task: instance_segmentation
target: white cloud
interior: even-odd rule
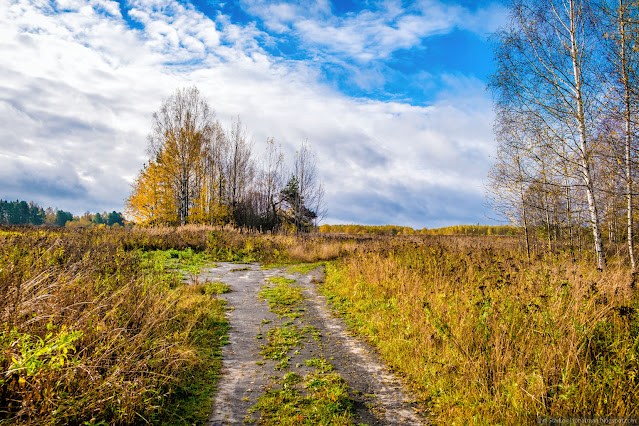
[[[292,4],[284,2],[275,3],[267,0],[246,0],[247,6],[252,13],[261,18],[269,29],[281,33],[293,33],[303,40],[308,47],[314,46],[324,53],[343,55],[360,63],[387,58],[395,51],[419,47],[424,39],[431,36],[448,32],[456,27],[478,33],[483,36],[493,31],[503,23],[504,8],[495,3],[471,12],[463,7],[441,1],[427,0],[411,3],[404,7],[400,1],[372,2],[372,8],[336,17],[325,2],[320,2],[318,6],[312,7],[306,2]]]
[[[380,211],[359,220],[430,226],[438,214],[447,214],[451,223],[466,217],[452,206],[444,208],[442,202],[468,204],[468,199],[481,200],[481,183],[492,147],[490,108],[480,82],[460,76],[447,76],[451,96],[425,108],[406,104],[349,98],[321,84],[315,65],[272,58],[259,45],[266,36],[253,25],[237,26],[221,15],[212,20],[193,8],[176,2],[135,1],[129,15],[143,24],[143,29],[130,29],[113,2],[103,1],[58,3],[57,7],[66,11],[54,13],[47,3],[39,5],[25,0],[0,9],[0,128],[0,198],[25,199],[74,211],[122,210],[131,181],[145,160],[146,137],[153,112],[158,109],[163,99],[179,87],[196,84],[225,123],[238,114],[255,136],[257,152],[267,137],[274,137],[290,156],[302,140],[308,139],[317,155],[320,171],[326,183],[329,217],[334,221],[359,221],[355,215],[366,207],[344,206],[343,202],[357,192],[362,201],[390,211]],[[368,46],[370,33],[347,49],[361,49],[377,57],[398,44],[412,45],[420,30],[417,22],[397,9],[393,26],[379,34],[379,47]],[[345,40],[354,39],[356,31],[367,31],[367,24],[386,25],[380,16],[361,14],[334,24]],[[290,25],[298,11],[284,6],[271,8],[275,23]],[[317,4],[309,13],[320,15],[331,13],[327,2]],[[456,89],[465,92],[454,99]],[[318,36],[316,42],[331,43]]]

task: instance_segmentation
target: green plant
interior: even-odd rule
[[[256,405],[251,408],[251,412],[261,411],[260,421],[261,425],[346,425],[351,424],[353,403],[348,396],[348,388],[341,376],[314,372],[302,377],[294,373],[288,373],[282,380],[271,387],[260,397]]]
[[[229,285],[218,281],[212,282],[208,281],[203,284],[203,288],[204,294],[209,295],[222,294],[229,293],[231,290]]]
[[[281,360],[287,357],[287,355],[292,348],[299,345],[302,340],[303,336],[295,325],[285,325],[280,327],[274,327],[267,332],[268,342],[267,344],[262,346],[261,355],[268,359],[275,360]]]
[[[56,335],[51,331],[43,338],[26,334],[19,333],[15,328],[7,333],[3,332],[2,342],[12,348],[19,349],[19,353],[11,357],[11,361],[4,376],[18,375],[23,383],[26,376],[34,376],[43,371],[52,370],[59,370],[67,364],[71,355],[75,350],[73,343],[82,336],[82,331],[67,331],[66,326],[62,326],[61,330]],[[56,327],[49,323],[46,330],[51,330]]]
[[[305,361],[305,364],[310,367],[314,367],[320,371],[322,372],[326,372],[331,371],[334,369],[333,365],[329,363],[329,362],[322,358],[312,358]]]
[[[301,304],[303,297],[301,290],[298,286],[294,286],[295,280],[282,277],[271,277],[268,282],[274,283],[276,286],[264,285],[259,293],[260,297],[268,301],[270,309],[280,317],[286,316],[292,319],[300,317]]]
[[[325,265],[326,263],[324,260],[319,262],[307,263],[303,263],[295,265],[288,267],[287,271],[290,273],[296,273],[305,274],[315,269]]]

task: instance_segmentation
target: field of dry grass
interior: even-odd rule
[[[200,424],[206,417],[220,364],[219,351],[226,328],[223,302],[212,296],[207,285],[184,286],[179,274],[210,261],[259,261],[268,264],[327,261],[323,291],[355,332],[372,342],[389,365],[407,380],[435,424],[512,424],[534,422],[538,417],[581,416],[639,417],[639,295],[630,285],[631,271],[613,260],[605,272],[596,271],[591,258],[575,259],[570,253],[538,254],[528,261],[516,240],[505,237],[433,236],[387,237],[328,235],[263,235],[189,225],[181,228],[133,229],[80,229],[0,228],[0,424]]]
[[[631,275],[628,269],[613,262],[603,274],[594,268],[591,260],[573,261],[570,253],[541,254],[528,262],[513,238],[459,237],[427,238],[420,241],[388,241],[376,249],[346,256],[328,266],[324,292],[356,331],[376,346],[387,363],[405,377],[431,412],[435,424],[532,424],[542,417],[639,417],[639,295],[630,287]]]
[[[201,384],[214,379],[219,367],[219,348],[225,329],[224,308],[221,301],[206,294],[203,288],[183,285],[178,273],[166,270],[132,246],[137,237],[125,231],[105,230],[45,230],[33,228],[4,228],[0,233],[0,409],[0,424],[76,424],[187,423],[207,416],[198,405],[210,406],[198,393],[211,394]],[[189,235],[185,235],[166,245],[188,246]]]
[[[220,364],[219,356],[226,329],[223,301],[212,296],[208,283],[192,286],[183,284],[181,276],[204,264],[216,261],[261,261],[271,264],[334,259],[352,246],[351,242],[317,237],[269,236],[198,226],[180,228],[112,229],[90,229],[6,227],[0,229],[0,425],[27,424],[182,424],[202,423],[207,417]]]

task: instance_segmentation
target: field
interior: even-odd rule
[[[515,237],[411,236],[402,237],[325,235],[300,236],[244,234],[235,231],[189,226],[175,229],[55,229],[5,227],[0,232],[0,424],[203,424],[209,413],[227,327],[224,301],[215,296],[226,289],[217,283],[184,284],[183,277],[193,276],[200,267],[216,261],[261,262],[272,266],[325,261],[325,281],[318,285],[338,314],[345,319],[355,334],[370,342],[395,372],[400,374],[433,424],[506,424],[533,423],[540,417],[639,417],[639,299],[629,270],[613,259],[604,273],[594,269],[592,259],[575,256],[568,251],[539,252],[529,262]]]
[[[515,241],[479,238],[441,237],[415,242],[392,242],[379,249],[346,257],[328,266],[324,291],[357,333],[363,335],[377,347],[388,364],[404,376],[422,401],[431,410],[433,422],[440,424],[533,424],[540,418],[608,417],[623,418],[639,416],[639,298],[631,283],[631,273],[622,267],[613,265],[604,273],[596,271],[591,260],[573,261],[569,253],[540,254],[531,263],[526,260]]]

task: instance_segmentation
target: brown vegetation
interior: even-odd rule
[[[200,380],[211,380],[219,363],[217,352],[225,325],[222,302],[204,294],[197,286],[183,286],[177,274],[169,274],[144,261],[140,251],[130,249],[132,244],[145,244],[141,235],[115,230],[50,230],[8,228],[0,233],[0,424],[98,424],[101,420],[111,424],[128,424],[145,421],[176,423],[182,414],[174,402],[198,398],[191,387]],[[165,239],[163,245],[187,245],[190,233],[183,238]],[[159,245],[161,237],[154,240]]]
[[[390,366],[405,376],[432,412],[432,421],[441,424],[519,424],[533,422],[540,416],[603,416],[626,417],[639,415],[639,297],[635,289],[630,287],[631,272],[619,262],[603,273],[596,270],[591,259],[573,261],[570,253],[540,254],[529,263],[516,240],[460,237],[431,237],[422,241],[388,241],[377,249],[348,256],[328,266],[324,291],[354,329],[375,345]]]
[[[609,249],[609,269],[597,271],[591,251],[579,258],[569,250],[533,254],[530,261],[517,237],[318,235],[268,235],[192,225],[178,228],[57,230],[29,228],[4,228],[0,233],[0,323],[3,327],[0,342],[0,424],[96,424],[103,420],[111,424],[196,422],[205,417],[219,361],[217,349],[225,326],[220,302],[211,296],[207,285],[186,286],[150,254],[157,253],[179,256],[200,252],[207,260],[256,261],[271,263],[329,261],[323,290],[354,330],[375,345],[391,367],[404,375],[435,423],[511,424],[534,421],[539,416],[603,416],[626,417],[639,415],[639,298],[623,253]],[[193,402],[202,390],[205,396]]]

